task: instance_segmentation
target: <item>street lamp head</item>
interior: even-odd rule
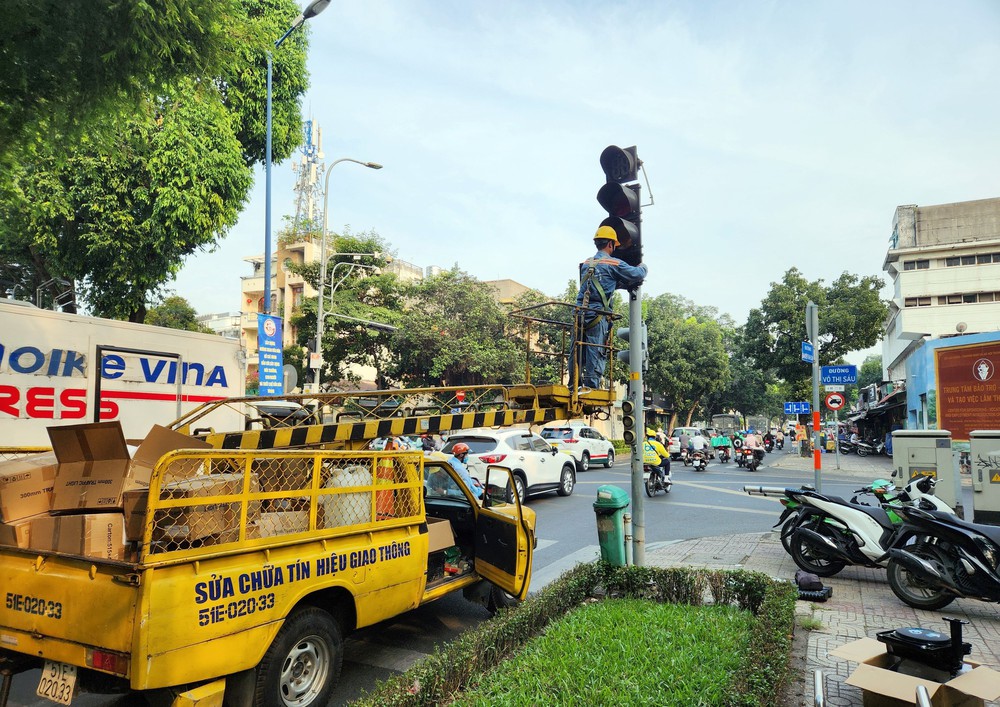
[[[312,0],[302,13],[303,19],[307,20],[316,16],[322,12],[330,5],[332,0]]]
[[[383,165],[382,165],[378,163],[371,162],[367,162],[363,165],[369,168],[378,170],[383,168]]]

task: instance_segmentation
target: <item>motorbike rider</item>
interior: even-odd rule
[[[648,466],[658,468],[660,471],[664,480],[669,479],[670,475],[670,456],[668,452],[657,439],[655,430],[647,428],[643,451],[643,463]]]
[[[699,452],[707,456],[706,447],[707,443],[705,438],[699,430],[696,434],[691,437],[690,442],[690,448],[692,452]]]
[[[472,477],[467,468],[466,462],[470,449],[468,445],[462,442],[457,442],[452,449],[452,454],[447,460],[449,464],[458,474],[462,480],[477,499],[481,499],[483,495],[483,489],[480,483]]]

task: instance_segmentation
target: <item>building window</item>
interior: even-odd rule
[[[298,309],[302,306],[303,292],[303,285],[298,285],[291,288],[292,297],[292,303],[293,309]]]
[[[917,305],[921,307],[926,306],[931,306],[931,296],[923,297],[918,298]]]
[[[959,257],[950,257],[945,259],[945,263],[946,267],[950,267],[959,266],[961,262]]]
[[[995,263],[1000,263],[1000,253],[993,253],[992,256],[992,262]]]
[[[994,302],[994,292],[984,292],[979,294],[979,302]]]
[[[978,254],[977,257],[977,264],[989,264],[992,260],[992,254]]]
[[[904,302],[904,307],[913,307],[917,306],[917,298],[912,297],[910,298],[906,298]]]
[[[948,295],[947,304],[962,304],[962,296],[958,294]]]
[[[903,266],[904,271],[916,270],[916,261],[904,261]]]
[[[917,260],[916,265],[917,269],[929,269],[929,265],[930,263],[929,259],[925,259],[921,260]]]
[[[971,293],[969,294],[964,294],[962,297],[963,303],[977,303],[977,293]]]
[[[961,265],[976,265],[976,256],[961,256]]]

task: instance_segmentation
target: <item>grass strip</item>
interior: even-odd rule
[[[749,645],[754,617],[731,606],[694,607],[655,603],[636,599],[611,599],[583,606],[549,625],[544,634],[531,641],[520,654],[500,666],[453,704],[468,707],[500,705],[642,705],[675,706],[719,705],[728,702],[727,695],[737,688],[731,677],[738,673]]]

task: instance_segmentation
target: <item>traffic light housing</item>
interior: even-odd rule
[[[648,367],[648,331],[646,326],[643,322],[641,330],[641,367],[644,372]],[[616,358],[626,364],[630,364],[631,358],[631,348],[627,348],[616,352]],[[630,331],[629,327],[621,327],[616,329],[616,336],[626,341],[630,341]]]
[[[598,203],[610,214],[599,225],[609,226],[615,230],[619,243],[613,254],[630,265],[637,266],[642,262],[641,239],[641,185],[636,182],[638,170],[642,164],[638,157],[636,147],[621,148],[613,145],[605,148],[600,157],[600,163],[606,177],[606,184],[599,189],[597,196]]]
[[[629,397],[622,400],[622,407],[623,439],[627,444],[631,445],[636,442],[637,436],[635,410],[634,402]]]

